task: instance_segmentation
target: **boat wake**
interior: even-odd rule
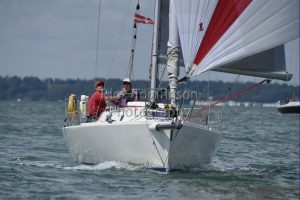
[[[140,165],[135,165],[127,163],[124,163],[116,161],[106,161],[96,165],[92,165],[82,164],[75,166],[71,166],[63,167],[64,169],[71,170],[84,170],[99,171],[108,169],[112,169],[127,170],[132,171],[139,170],[144,168],[144,166]]]
[[[31,166],[44,168],[45,167],[63,168],[64,163],[60,161],[32,161],[24,160],[22,161],[18,160],[18,164],[26,166]]]
[[[42,168],[56,168],[70,170],[82,170],[99,171],[109,169],[114,169],[123,170],[134,171],[143,169],[148,168],[143,165],[136,165],[128,163],[124,163],[116,161],[107,161],[97,164],[98,165],[79,164],[72,162],[67,163],[60,161],[41,161],[23,160],[19,158],[17,158],[12,162],[19,165],[28,166],[30,166]]]

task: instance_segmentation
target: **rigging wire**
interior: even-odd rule
[[[212,99],[210,96],[210,71],[208,71],[208,95],[207,93],[209,102],[208,112],[207,121],[208,123],[210,120],[211,107],[210,104],[212,103],[210,103]]]
[[[166,161],[164,162],[161,154],[156,144],[153,133],[151,132],[153,131],[148,131],[149,134],[152,140],[152,144],[153,144],[158,155],[163,166],[163,168],[165,168],[166,162]],[[146,117],[146,127],[149,127],[148,123],[148,119]]]
[[[137,38],[137,23],[134,21],[133,29],[132,36],[133,34],[132,38],[131,55],[129,61],[128,68],[126,76],[127,77],[133,80],[134,78],[133,66],[134,62],[135,50]],[[135,14],[139,14],[140,12],[140,7],[139,0],[138,1],[136,7],[136,9]]]
[[[212,104],[208,105],[211,107],[215,106],[221,103],[225,102],[225,100],[231,100],[241,95],[250,91],[251,90],[255,89],[259,86],[266,82],[267,83],[268,83],[272,80],[270,79],[264,79],[264,80],[245,89],[243,89],[229,96],[227,96],[216,101]],[[207,107],[200,109],[198,109],[193,115],[192,113],[193,117],[195,117],[197,113],[198,114],[202,112],[207,110],[208,109]]]
[[[150,56],[151,54],[150,59],[149,71],[148,75],[149,73],[148,81],[149,79],[148,84],[148,89],[150,93],[151,89],[151,81],[152,73],[151,75],[152,67],[152,61],[153,57],[152,59],[153,44],[153,37],[154,37],[152,33],[152,37],[151,41],[152,41],[151,49],[150,53],[151,51]]]
[[[113,65],[115,61],[117,51],[119,47],[120,43],[121,36],[123,35],[122,33],[124,32],[124,28],[125,28],[126,21],[128,17],[129,10],[131,6],[131,2],[133,1],[129,1],[128,7],[126,13],[125,17],[122,24],[121,30],[118,37],[115,48],[114,47],[114,52],[112,57],[110,67],[108,72],[108,76],[106,77],[110,77],[111,70],[113,69],[114,65]],[[109,84],[107,83],[109,82],[107,79],[106,86],[106,88]]]
[[[162,79],[165,74],[166,68],[167,68],[167,64],[165,65],[164,66],[161,72],[160,78],[158,80],[158,84],[159,82],[157,89],[158,91],[160,88],[162,83]]]
[[[152,56],[154,45],[153,47],[153,42],[154,34],[152,34],[152,37],[151,42],[152,40],[150,55],[150,60],[149,71],[148,75],[149,73],[148,81],[149,79],[148,86],[148,90],[150,94],[151,88],[151,83],[152,73],[151,73],[153,65],[152,67],[153,54]],[[153,13],[155,13],[155,6],[153,9]],[[153,29],[154,31],[154,26]],[[156,18],[155,20],[157,20]]]
[[[224,103],[228,101],[229,95],[230,92],[233,86],[237,83],[239,78],[240,78],[240,74],[238,74],[233,82],[229,85],[226,96],[224,102]],[[219,116],[221,124],[220,125],[219,129],[221,132],[223,123],[222,119],[223,119],[224,104],[223,104],[220,109],[221,109],[220,116]],[[243,66],[244,67],[240,69],[245,69],[248,65],[253,59],[253,56],[251,56]]]
[[[238,74],[233,82],[229,85],[226,95],[224,102],[224,103],[228,101],[229,95],[230,92],[233,86],[237,83],[240,76],[239,74]],[[222,121],[223,117],[224,107],[225,104],[222,104],[221,108],[219,109],[221,109],[219,118],[220,120],[220,125],[219,129],[220,131],[222,130],[223,120]]]
[[[102,0],[99,0],[98,14],[97,29],[97,37],[96,52],[96,58],[95,65],[94,78],[96,81],[98,70],[98,59],[99,43],[99,37],[100,29],[101,13],[101,4]]]
[[[171,145],[169,149],[169,151],[170,153],[173,148],[177,135],[179,135],[179,133],[180,129],[177,129],[177,133],[176,131],[175,136],[173,136]],[[165,162],[166,164],[169,160],[169,156],[166,156],[166,158],[164,162],[162,160],[162,162],[165,167]],[[172,134],[174,134],[173,130],[171,133]]]

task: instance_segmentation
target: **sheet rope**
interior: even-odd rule
[[[264,83],[268,83],[272,80],[270,79],[264,79],[264,80],[245,89],[243,89],[229,96],[224,97],[207,106],[203,108],[201,108],[197,110],[193,113],[192,112],[191,117],[195,117],[202,113],[202,112],[206,111],[215,106],[226,101],[231,100],[235,98],[252,90],[257,88]]]

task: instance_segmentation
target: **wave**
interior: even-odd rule
[[[41,168],[45,167],[48,167],[63,168],[63,162],[59,161],[20,161],[19,159],[19,164],[21,165],[30,166],[43,167]]]
[[[127,163],[124,163],[116,161],[106,161],[95,165],[90,165],[82,164],[75,166],[71,166],[63,167],[64,169],[71,170],[86,170],[99,171],[109,169],[123,169],[131,171],[139,170],[144,168],[144,166],[140,165],[135,165]]]

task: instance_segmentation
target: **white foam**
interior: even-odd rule
[[[224,172],[241,171],[248,172],[252,170],[251,167],[248,166],[242,163],[224,163],[220,161],[216,160],[211,163],[211,166],[216,169],[213,170],[217,171]]]
[[[132,165],[128,163],[124,163],[115,161],[107,161],[100,163],[96,165],[87,165],[81,164],[76,166],[72,166],[64,167],[64,169],[79,170],[94,170],[92,171],[104,170],[113,168],[120,169],[124,169],[132,171],[137,170],[143,168],[140,166]]]
[[[62,168],[62,164],[60,162],[52,161],[22,161],[21,160],[20,165],[32,166],[43,167],[51,167]],[[19,159],[18,162],[20,161]]]

